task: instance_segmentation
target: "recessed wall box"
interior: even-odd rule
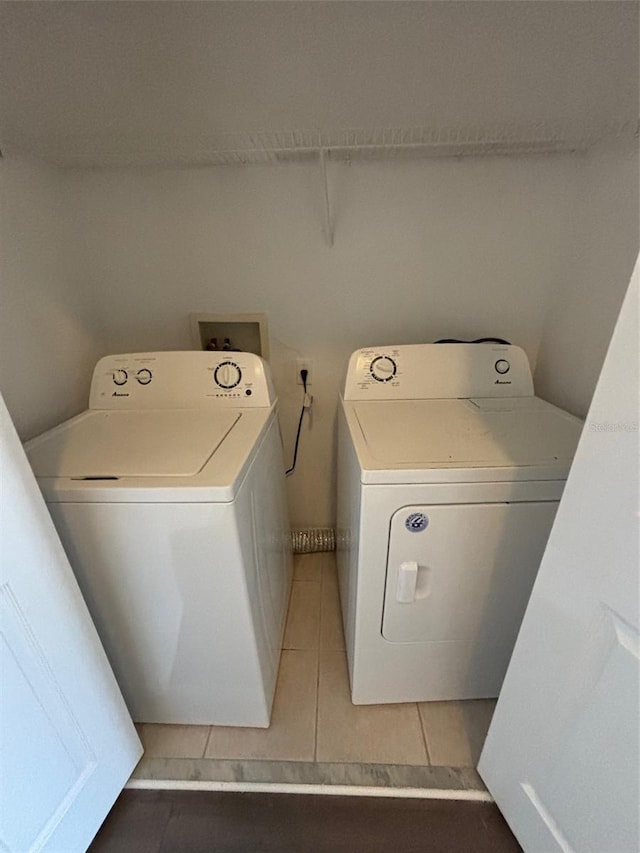
[[[192,313],[190,318],[192,343],[195,349],[207,350],[211,340],[217,340],[217,349],[223,349],[225,338],[230,342],[231,349],[254,353],[268,361],[269,357],[268,330],[267,318],[265,314],[200,314]]]

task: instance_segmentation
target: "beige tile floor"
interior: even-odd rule
[[[294,578],[271,724],[268,729],[143,724],[138,727],[147,758],[195,758],[330,762],[459,767],[475,767],[495,705],[494,699],[457,702],[408,703],[389,705],[354,706],[350,700],[345,649],[339,605],[334,554],[297,555],[294,565]]]

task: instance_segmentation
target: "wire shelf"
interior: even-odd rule
[[[495,126],[428,126],[342,129],[334,131],[302,130],[231,132],[184,138],[178,135],[156,135],[152,141],[118,135],[60,140],[52,146],[51,140],[42,140],[34,147],[34,153],[62,166],[202,166],[266,164],[273,165],[324,161],[345,162],[385,160],[415,160],[438,157],[547,154],[585,151],[597,144],[638,137],[639,120],[588,122],[575,125],[540,122],[519,124],[507,123]],[[7,144],[7,151],[20,147],[18,139],[15,145]]]
[[[623,138],[638,138],[638,120],[584,125],[571,127],[540,122],[526,125],[506,124],[491,128],[481,127],[404,127],[369,129],[352,129],[329,132],[317,130],[297,130],[224,133],[199,140],[197,160],[212,165],[276,164],[317,160],[321,150],[333,161],[348,161],[395,159],[421,159],[430,157],[532,154],[586,151],[595,144]]]

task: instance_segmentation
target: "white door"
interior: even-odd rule
[[[0,695],[0,849],[9,853],[33,851],[85,851],[142,754],[142,748],[6,408],[0,396],[0,621],[2,685]]]
[[[526,853],[636,853],[639,849],[639,635],[638,422],[639,402],[638,351],[638,264],[604,364],[573,465],[513,655],[478,769]]]

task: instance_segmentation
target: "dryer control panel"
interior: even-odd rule
[[[344,396],[345,400],[425,399],[451,399],[493,397],[531,396],[534,392],[530,366],[525,352],[517,346],[486,343],[482,344],[429,344],[369,347],[355,351],[349,361]]]
[[[237,408],[268,407],[277,401],[268,366],[259,356],[244,352],[231,352],[181,351],[112,355],[102,358],[95,367],[91,387],[89,409],[197,409],[215,406]]]

